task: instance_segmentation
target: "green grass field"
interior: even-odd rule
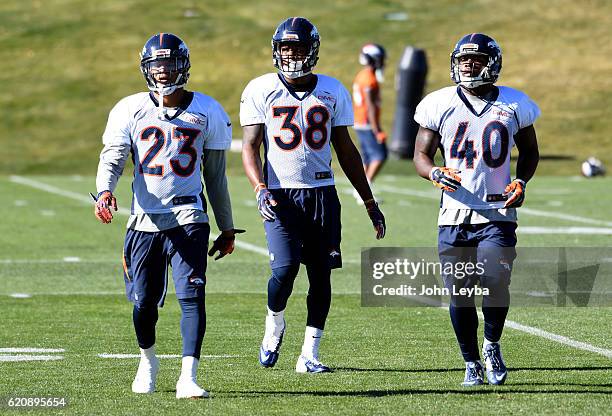
[[[504,50],[504,67],[499,83],[526,91],[541,107],[543,115],[536,125],[544,159],[539,172],[551,175],[578,174],[580,161],[593,154],[612,166],[612,121],[608,110],[612,105],[612,43],[608,41],[612,19],[612,3],[606,0],[577,1],[571,0],[518,0],[513,2],[432,0],[309,1],[290,0],[281,4],[273,1],[113,0],[94,2],[87,0],[3,0],[0,9],[0,39],[6,57],[0,81],[4,87],[0,102],[4,110],[4,133],[0,135],[1,159],[0,174],[40,174],[55,173],[93,175],[109,110],[120,98],[146,88],[139,67],[138,53],[149,36],[158,31],[175,32],[185,39],[192,52],[192,68],[189,87],[212,95],[226,108],[236,127],[234,135],[240,137],[238,118],[239,96],[249,80],[272,69],[270,39],[277,24],[288,16],[305,15],[317,25],[323,39],[317,71],[338,78],[349,88],[358,69],[358,52],[363,43],[375,41],[385,45],[390,57],[383,92],[383,125],[390,133],[394,117],[395,95],[394,77],[401,54],[408,44],[426,49],[429,65],[427,92],[450,84],[448,56],[456,41],[467,32],[482,31],[494,36]],[[392,13],[405,13],[407,21],[393,21],[384,17]]]
[[[209,263],[207,291],[208,324],[202,354],[213,357],[203,359],[198,378],[213,398],[199,401],[176,401],[173,389],[181,367],[179,358],[163,359],[156,394],[135,397],[129,390],[138,359],[101,359],[98,354],[133,354],[138,352],[131,321],[131,306],[124,298],[120,259],[126,215],[119,213],[112,225],[104,226],[95,221],[87,193],[94,188],[92,176],[48,176],[0,177],[1,222],[0,243],[0,348],[39,348],[64,349],[62,360],[13,362],[1,360],[10,353],[0,352],[0,398],[19,396],[67,396],[70,405],[61,411],[40,410],[40,414],[265,414],[465,414],[479,412],[510,414],[608,414],[612,402],[610,321],[612,308],[512,308],[508,319],[606,350],[608,356],[581,349],[507,327],[503,340],[504,356],[511,370],[507,385],[466,390],[460,387],[464,369],[446,311],[436,308],[361,308],[359,255],[362,246],[435,246],[436,238],[437,195],[428,183],[414,177],[383,175],[378,184],[389,227],[387,239],[376,242],[364,211],[354,203],[345,179],[338,179],[343,208],[343,255],[346,266],[333,274],[334,299],[321,351],[323,360],[338,371],[318,376],[294,374],[293,368],[302,343],[305,318],[306,277],[301,273],[287,311],[288,329],[279,363],[272,371],[258,367],[257,353],[263,330],[266,284],[269,271],[266,255],[240,246],[229,258]],[[612,227],[604,207],[612,204],[612,196],[601,192],[612,185],[611,179],[592,180],[541,176],[530,182],[526,207],[519,221],[523,228],[583,227],[571,234],[532,234],[519,231],[519,246],[609,246],[611,235],[592,235],[593,229],[608,230]],[[265,247],[264,235],[249,185],[243,176],[229,177],[236,224],[249,230],[241,240],[258,247]],[[157,349],[160,354],[180,354],[179,307],[170,293],[159,320]],[[120,207],[129,207],[130,195],[127,172],[117,192]],[[11,298],[14,293],[29,294],[29,298]],[[14,414],[3,408],[1,414]]]

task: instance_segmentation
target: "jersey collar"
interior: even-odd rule
[[[190,91],[186,91],[183,99],[179,105],[178,109],[174,115],[170,118],[166,113],[165,117],[168,121],[172,121],[184,112],[189,106],[193,100],[194,93]],[[149,96],[152,101],[157,108],[159,103],[153,92],[149,92]]]
[[[276,74],[280,80],[284,85],[290,94],[295,98],[300,101],[301,101],[308,97],[315,89],[318,84],[318,76],[315,74],[313,74],[313,81],[307,85],[303,88],[297,89],[293,86],[287,82],[280,72]],[[296,94],[296,91],[301,91],[299,92],[305,91],[306,93],[301,99],[300,96]]]
[[[457,93],[459,97],[470,111],[477,117],[480,117],[488,111],[493,105],[497,99],[499,95],[499,89],[495,86],[490,100],[487,100],[481,97],[487,103],[483,109],[480,113],[476,112],[469,100],[465,95],[461,86],[457,86]]]

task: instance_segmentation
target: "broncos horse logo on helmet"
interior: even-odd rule
[[[496,82],[501,71],[502,65],[502,53],[501,49],[493,38],[481,33],[474,33],[463,36],[457,43],[450,56],[450,74],[451,78],[455,83],[470,89],[486,84],[492,84]],[[459,58],[468,55],[479,55],[488,57],[487,63],[478,75],[472,77],[461,74],[459,62]]]
[[[169,33],[161,33],[151,36],[144,46],[140,54],[141,60],[140,67],[148,86],[149,90],[154,91],[162,95],[170,95],[177,89],[185,86],[188,80],[190,67],[189,50],[185,43],[176,35]],[[159,67],[162,62],[165,69],[171,75],[170,79],[172,79],[175,73],[177,78],[169,83],[160,83],[155,80],[153,69]]]
[[[320,37],[317,29],[308,19],[301,17],[291,17],[279,24],[272,38],[273,62],[275,67],[280,70],[283,75],[290,79],[298,78],[311,73],[318,60],[318,55],[320,43]],[[307,50],[306,55],[297,57],[289,57],[281,55],[281,45],[288,43],[296,43],[304,45]]]

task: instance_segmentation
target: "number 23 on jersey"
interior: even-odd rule
[[[165,146],[171,146],[166,141],[166,136],[163,130],[155,126],[144,128],[139,137],[140,141],[152,143],[139,164],[138,167],[141,173],[152,176],[163,176],[166,168],[168,167],[177,175],[183,177],[189,176],[193,174],[198,156],[197,152],[193,145],[198,136],[201,132],[200,130],[180,127],[176,127],[172,129],[171,140],[180,140],[178,155],[187,155],[188,158],[187,163],[181,163],[178,157],[169,159],[168,165],[156,163],[156,159]]]

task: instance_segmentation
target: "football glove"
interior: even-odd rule
[[[116,199],[111,192],[107,190],[99,193],[97,197],[94,197],[95,203],[94,209],[94,213],[97,219],[101,222],[105,224],[111,223],[113,216],[112,212],[110,208],[112,208],[117,212],[117,204]]]
[[[433,167],[430,172],[429,177],[433,184],[435,186],[444,190],[448,192],[453,192],[457,190],[461,185],[461,178],[458,174],[462,172],[454,168],[440,167]]]
[[[510,184],[506,186],[505,190],[504,195],[509,196],[504,205],[504,208],[511,208],[520,207],[523,203],[525,198],[526,188],[526,184],[523,180],[519,179],[514,179]]]
[[[267,188],[262,188],[257,191],[256,197],[258,205],[258,209],[263,219],[269,221],[274,221],[276,218],[276,214],[272,208],[276,206],[277,202],[275,201],[273,196]]]
[[[376,139],[379,144],[382,144],[386,142],[387,138],[387,134],[383,131],[378,131],[380,132],[376,133]]]
[[[384,238],[386,231],[386,225],[384,216],[377,203],[374,199],[370,199],[364,203],[368,214],[376,232],[376,238],[380,239]]]
[[[244,233],[246,231],[242,229],[233,229],[222,232],[215,240],[211,248],[208,252],[208,256],[213,256],[217,252],[219,252],[218,256],[214,259],[215,261],[234,251],[235,245],[235,235],[240,233]]]

